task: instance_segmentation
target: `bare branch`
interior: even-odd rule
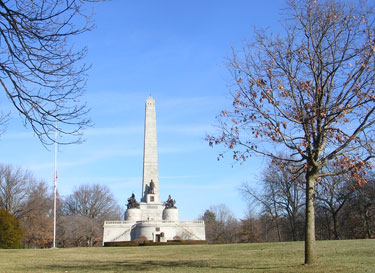
[[[70,0],[62,1],[42,0],[34,1],[23,0],[19,1],[0,1],[0,83],[9,100],[24,119],[25,125],[29,125],[44,145],[54,143],[53,133],[55,129],[55,121],[59,123],[58,130],[60,134],[66,138],[59,138],[61,143],[81,142],[82,130],[91,124],[87,116],[89,109],[81,99],[85,86],[86,71],[90,68],[82,62],[87,52],[87,48],[80,48],[70,45],[71,40],[76,36],[85,33],[93,28],[90,14],[84,12],[85,2],[92,1]]]

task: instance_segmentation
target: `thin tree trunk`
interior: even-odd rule
[[[327,232],[327,238],[328,240],[332,240],[332,236],[331,232],[332,234],[331,225],[331,215],[329,215],[328,216],[327,211],[325,211],[326,226]]]
[[[365,214],[364,213],[365,218],[366,232],[366,236],[367,236],[366,238],[370,239],[371,237],[371,231],[369,221],[369,215],[368,217],[369,212],[368,207],[366,207]]]
[[[279,242],[281,242],[281,234],[279,224],[277,218],[276,220],[276,225],[278,237]]]
[[[296,225],[295,220],[293,220],[292,227],[292,231],[293,241],[297,241],[297,236]]]
[[[338,231],[338,226],[337,211],[332,213],[334,228],[334,232],[335,240],[339,240],[340,238]]]
[[[297,241],[296,231],[296,227],[295,220],[296,217],[293,213],[292,215],[288,215],[290,228],[292,233],[292,239],[293,241]]]
[[[316,257],[315,234],[315,216],[314,201],[314,197],[315,177],[308,171],[306,175],[306,213],[305,236],[305,264],[314,264],[316,261]]]

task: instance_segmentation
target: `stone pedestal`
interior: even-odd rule
[[[140,221],[136,222],[132,221],[105,221],[104,226],[104,232],[103,243],[110,242],[117,242],[135,240],[140,237],[145,237],[149,240],[157,242],[165,242],[169,240],[174,240],[176,237],[185,240],[205,240],[205,228],[204,221],[200,220],[194,221],[179,221],[163,220],[155,221],[149,220],[151,221]],[[176,212],[169,211],[167,214],[171,213],[172,214]]]
[[[168,221],[178,221],[178,209],[176,208],[165,208],[163,212],[163,220]]]
[[[128,221],[140,221],[141,219],[141,209],[137,208],[130,208],[132,209],[127,209],[127,210],[125,214],[125,220]]]
[[[146,204],[147,203],[152,203],[150,204],[157,202],[158,202],[157,196],[154,194],[147,194]]]

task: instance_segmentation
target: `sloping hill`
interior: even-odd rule
[[[123,247],[51,249],[0,250],[0,272],[171,272],[175,273],[182,272],[375,272],[375,240],[350,240],[346,241],[318,241],[319,264],[312,266],[304,266],[303,242],[222,245],[155,246],[143,247]]]

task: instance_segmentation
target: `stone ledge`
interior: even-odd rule
[[[156,220],[152,220],[148,221],[135,221],[137,222],[131,221],[104,221],[104,225],[128,225],[145,223],[160,224],[181,224],[185,225],[188,224],[201,225],[203,224],[204,226],[204,221],[202,220],[183,221],[170,221],[162,220],[154,221]]]

